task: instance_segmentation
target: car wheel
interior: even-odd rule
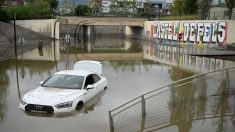
[[[78,103],[76,107],[76,110],[81,110],[83,107],[83,102],[81,101],[79,102]]]

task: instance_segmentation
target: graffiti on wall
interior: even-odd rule
[[[175,41],[180,40],[180,41],[197,43],[199,42],[210,43],[214,43],[225,44],[227,40],[227,32],[228,22],[226,21],[202,21],[204,22],[196,21],[189,21],[183,22],[178,21],[174,22],[157,22],[151,25],[151,35],[154,39]]]

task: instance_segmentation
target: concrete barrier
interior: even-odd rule
[[[60,26],[59,21],[57,24],[56,21],[58,19],[41,19],[43,20],[39,19],[41,20],[16,20],[16,25],[23,27],[42,34],[50,37],[54,38],[54,26],[56,22],[55,31],[55,38],[58,39],[59,39],[59,24]]]

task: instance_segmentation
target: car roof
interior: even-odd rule
[[[82,70],[64,70],[66,71],[61,71],[54,74],[60,74],[73,75],[86,76],[90,74],[96,74],[96,73],[88,71]]]

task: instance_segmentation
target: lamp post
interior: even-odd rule
[[[54,26],[54,35],[53,33],[54,40],[54,42],[56,38],[55,37],[55,30],[57,22],[60,22],[58,21],[62,19],[60,18],[56,20]]]

